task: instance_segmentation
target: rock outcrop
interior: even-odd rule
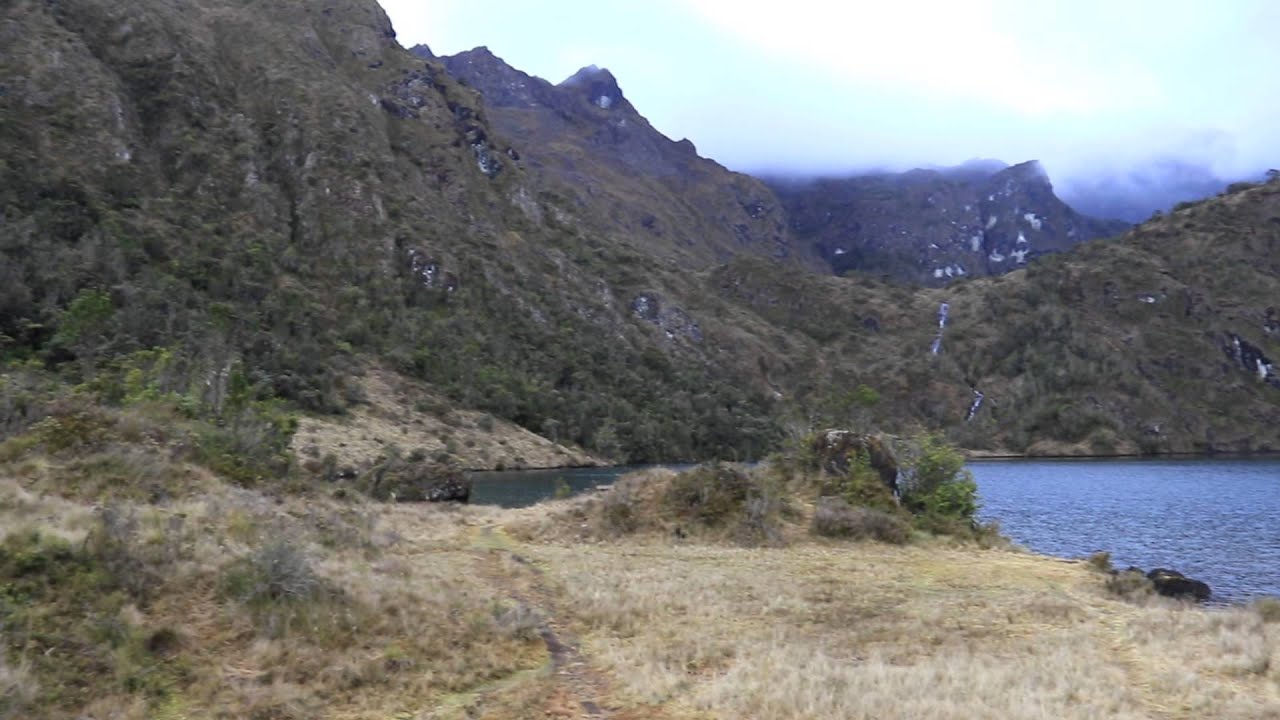
[[[588,65],[557,85],[511,67],[487,48],[481,47],[441,59],[450,74],[479,92],[488,108],[488,117],[495,129],[516,143],[530,173],[551,193],[542,196],[556,207],[552,214],[577,215],[584,206],[607,208],[596,231],[603,234],[636,236],[648,252],[668,255],[687,267],[705,267],[742,254],[757,255],[821,270],[823,262],[807,248],[793,247],[784,214],[775,195],[759,180],[730,170],[698,155],[691,141],[673,141],[654,128],[627,99],[616,77],[607,69]]]
[[[877,473],[886,486],[896,495],[899,466],[895,456],[885,439],[875,435],[866,435],[847,430],[829,429],[816,434],[811,449],[822,471],[833,474],[843,474],[848,472],[851,464],[859,455],[865,454],[868,458],[870,465]]]
[[[454,502],[465,503],[469,501],[471,490],[471,481],[460,468],[452,465],[403,460],[396,458],[389,458],[363,475],[362,490],[374,499],[398,502]]]

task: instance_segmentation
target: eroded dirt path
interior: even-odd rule
[[[593,666],[582,653],[580,641],[570,626],[557,592],[543,571],[531,560],[519,552],[519,547],[491,524],[478,529],[471,545],[474,552],[481,554],[480,573],[503,595],[534,614],[538,619],[537,632],[548,652],[554,684],[541,712],[531,712],[530,716],[557,718],[616,718],[615,708],[610,705],[611,688],[608,678]]]

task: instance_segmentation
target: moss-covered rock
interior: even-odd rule
[[[357,486],[369,496],[379,500],[389,500],[399,502],[468,502],[471,491],[471,481],[458,466],[448,463],[406,460],[392,458],[383,461],[358,479]]]

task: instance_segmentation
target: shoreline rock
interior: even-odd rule
[[[1178,598],[1192,598],[1199,602],[1203,602],[1211,597],[1212,593],[1210,586],[1202,581],[1190,578],[1177,571],[1163,568],[1156,568],[1145,574],[1153,584],[1155,591],[1162,596]]]

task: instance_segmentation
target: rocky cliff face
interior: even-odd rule
[[[1040,163],[1030,162],[993,171],[989,163],[968,165],[950,170],[916,170],[905,173],[797,182],[775,181],[770,184],[782,200],[799,241],[812,243],[838,275],[855,269],[885,275],[894,280],[940,285],[962,277],[997,275],[1021,267],[1042,254],[1062,251],[1085,240],[1118,234],[1128,227],[1124,222],[1101,221],[1078,214],[1058,199]]]

